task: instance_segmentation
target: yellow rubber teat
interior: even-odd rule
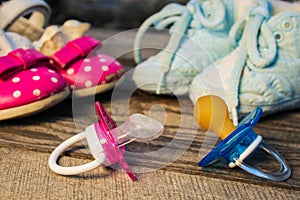
[[[218,134],[221,139],[224,140],[229,134],[233,132],[236,128],[229,117],[228,108],[224,100],[217,96],[209,95],[210,96],[205,96],[198,99],[196,104],[194,108],[194,116],[200,126],[208,130],[210,130]]]

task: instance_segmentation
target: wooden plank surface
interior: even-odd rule
[[[151,196],[152,193],[154,198],[160,195],[164,197],[200,198],[204,193],[209,199],[217,196],[221,197],[240,198],[249,197],[254,194],[253,198],[275,197],[279,198],[289,194],[292,200],[298,197],[300,186],[300,126],[298,122],[300,118],[299,109],[265,117],[260,121],[255,130],[263,136],[265,142],[275,148],[290,163],[292,170],[291,178],[283,182],[274,182],[261,179],[251,175],[239,169],[229,169],[223,161],[206,168],[201,168],[196,165],[199,161],[213,146],[217,138],[212,134],[208,134],[202,129],[198,129],[193,118],[193,104],[186,96],[179,99],[172,97],[151,95],[138,90],[133,93],[129,102],[129,110],[126,109],[127,101],[126,95],[133,92],[133,84],[131,80],[131,72],[126,74],[125,81],[117,87],[118,94],[125,93],[116,99],[115,94],[111,91],[90,98],[77,100],[68,99],[55,107],[30,117],[0,122],[0,130],[1,168],[4,175],[1,180],[1,194],[7,191],[11,191],[4,197],[29,198],[48,197],[55,198],[55,190],[61,190],[57,195],[66,195],[71,198],[77,195],[89,198],[97,196],[114,198],[123,196],[134,197]],[[163,122],[165,126],[165,132],[158,138],[149,142],[135,142],[127,146],[128,152],[140,152],[136,157],[127,156],[128,161],[136,171],[152,170],[152,172],[139,175],[140,183],[131,183],[123,173],[113,170],[108,170],[109,175],[102,177],[100,169],[83,175],[68,177],[63,177],[56,175],[47,168],[47,161],[49,154],[59,144],[96,120],[93,105],[94,100],[100,101],[113,115],[114,119],[119,123],[123,122],[129,114],[137,113],[150,114],[155,118]],[[133,65],[131,49],[135,33],[131,31],[122,33],[120,37],[115,37],[116,31],[94,30],[90,33],[103,40],[103,52],[116,57],[124,63]],[[72,164],[93,159],[85,147],[79,144],[78,148],[72,149],[65,153],[66,159],[62,159],[62,163]],[[162,46],[164,41],[168,38],[167,34],[150,33],[144,45],[152,47]],[[264,163],[260,166],[268,169],[277,168],[276,163],[269,161],[265,162],[265,154],[259,153],[252,161]],[[145,154],[149,152],[155,152],[162,149],[166,150],[159,154]],[[156,50],[147,51],[143,54],[147,57]],[[15,184],[21,191],[20,195],[15,194],[18,189],[14,190]],[[169,162],[173,155],[175,162]],[[26,178],[22,177],[23,172],[27,173]],[[91,188],[84,193],[89,184]],[[100,190],[104,187],[110,192]],[[18,171],[14,166],[21,166]],[[20,165],[23,160],[26,165]],[[16,161],[12,158],[19,156]],[[156,171],[157,166],[162,169]],[[39,170],[40,176],[35,173]],[[74,188],[79,189],[77,194]],[[117,192],[116,197],[112,192]],[[107,182],[110,186],[103,184]],[[94,188],[97,192],[93,193]],[[157,183],[158,187],[153,183]]]
[[[54,174],[46,164],[50,154],[31,151],[26,151],[19,149],[12,150],[9,148],[0,147],[0,154],[6,156],[0,158],[0,167],[2,176],[0,176],[0,191],[1,199],[100,199],[200,199],[284,199],[296,199],[300,195],[299,191],[269,186],[262,187],[259,185],[248,183],[236,182],[215,178],[193,175],[188,175],[169,171],[161,170],[149,173],[139,175],[139,182],[133,182],[126,177],[123,173],[117,171],[101,168],[77,176],[67,177]],[[75,159],[68,156],[61,160],[63,165],[77,165],[81,163],[90,161],[85,159]]]
[[[206,154],[199,155],[200,149],[209,151],[209,147],[202,146],[204,140],[211,140],[209,143],[214,141],[215,137],[206,137],[204,130],[197,130],[194,124],[192,111],[194,107],[188,98],[181,99],[182,109],[178,105],[178,100],[173,97],[161,97],[138,91],[131,97],[130,106],[130,114],[137,113],[147,114],[152,105],[159,105],[166,110],[167,119],[165,125],[165,131],[160,137],[153,141],[149,142],[138,142],[128,146],[128,151],[135,152],[133,151],[141,152],[157,150],[165,146],[176,136],[178,139],[174,145],[176,145],[176,150],[172,145],[167,152],[178,151],[184,153],[179,159],[172,163],[168,163],[167,158],[171,155],[159,155],[162,157],[155,157],[131,159],[133,164],[137,163],[141,166],[152,168],[152,161],[158,165],[165,166],[164,170],[180,172],[180,173],[209,176],[238,181],[249,182],[262,185],[269,185],[294,189],[300,189],[299,148],[299,128],[296,122],[299,117],[298,111],[293,111],[284,113],[280,116],[272,116],[264,118],[257,126],[256,131],[263,136],[266,142],[271,145],[284,156],[291,166],[293,170],[292,178],[284,182],[272,182],[263,180],[238,169],[230,169],[222,162],[210,167],[201,169],[197,165],[198,161]],[[50,153],[55,147],[63,141],[81,130],[76,129],[72,111],[72,100],[67,100],[59,105],[42,113],[30,117],[9,121],[1,122],[0,133],[0,146],[11,147],[34,150]],[[75,120],[80,121],[79,126],[85,127],[93,121],[93,105],[87,105],[79,103],[83,112]],[[111,103],[110,100],[111,92],[96,96],[96,100],[101,102],[110,110]],[[114,103],[119,107],[119,114],[113,115],[117,122],[121,122],[125,115],[122,110],[124,106],[121,99],[120,103]],[[76,152],[70,152],[70,155],[80,158],[88,158],[92,159],[87,151],[82,151]],[[270,168],[276,166],[274,162],[269,162],[263,167]],[[255,160],[263,161],[263,154]],[[155,114],[153,117],[161,116],[160,112]],[[185,152],[185,149],[190,142],[192,143]],[[183,130],[178,133],[178,126]],[[182,119],[185,123],[179,124]]]

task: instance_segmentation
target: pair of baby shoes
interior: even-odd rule
[[[250,6],[245,3],[243,17],[236,17],[242,14],[237,8],[238,1],[232,0],[219,0],[203,1],[191,0],[186,6],[175,4],[168,5],[158,13],[147,19],[141,27],[137,34],[135,46],[135,57],[138,64],[132,77],[139,88],[151,93],[177,95],[189,94],[191,99],[195,103],[199,97],[207,95],[216,95],[221,97],[226,101],[233,120],[237,125],[238,115],[244,115],[250,112],[257,106],[261,106],[265,114],[300,107],[300,92],[299,88],[300,82],[300,63],[299,38],[300,13],[293,11],[283,11],[272,16],[272,4],[266,0],[254,0],[250,2]],[[141,63],[140,41],[148,27],[153,24],[159,29],[173,24],[170,30],[171,36],[168,44],[161,52]]]
[[[51,10],[48,4],[41,0],[11,0],[2,3],[0,7],[1,29],[0,48],[0,120],[8,119],[32,114],[53,106],[68,97],[71,89],[73,97],[82,97],[92,95],[106,91],[113,88],[116,83],[121,77],[125,71],[123,66],[116,59],[98,52],[96,48],[101,46],[101,42],[90,36],[85,35],[90,26],[88,23],[83,23],[76,20],[68,20],[61,26],[51,26],[44,28],[50,17]]]

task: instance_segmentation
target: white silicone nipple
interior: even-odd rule
[[[158,137],[163,133],[164,129],[163,125],[161,123],[154,119],[144,115],[140,114],[133,114],[122,124],[116,128],[110,131],[117,141],[118,144],[122,144],[123,147],[124,143],[126,143],[126,144],[133,141],[137,141],[150,140],[154,139]]]

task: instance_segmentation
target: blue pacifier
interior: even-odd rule
[[[272,148],[264,143],[262,140],[262,136],[258,135],[253,131],[253,127],[257,124],[262,114],[262,109],[259,107],[257,108],[249,114],[235,127],[230,119],[227,106],[223,100],[216,96],[205,96],[198,99],[194,109],[194,116],[200,126],[218,134],[222,140],[213,150],[200,161],[198,165],[202,167],[212,164],[220,158],[224,158],[228,164],[230,168],[237,166],[250,173],[259,177],[276,181],[282,181],[288,179],[291,174],[291,170],[288,164],[281,155]],[[247,164],[244,160],[252,155],[258,147],[274,157],[280,165],[279,171],[271,173],[267,173],[257,169]]]

